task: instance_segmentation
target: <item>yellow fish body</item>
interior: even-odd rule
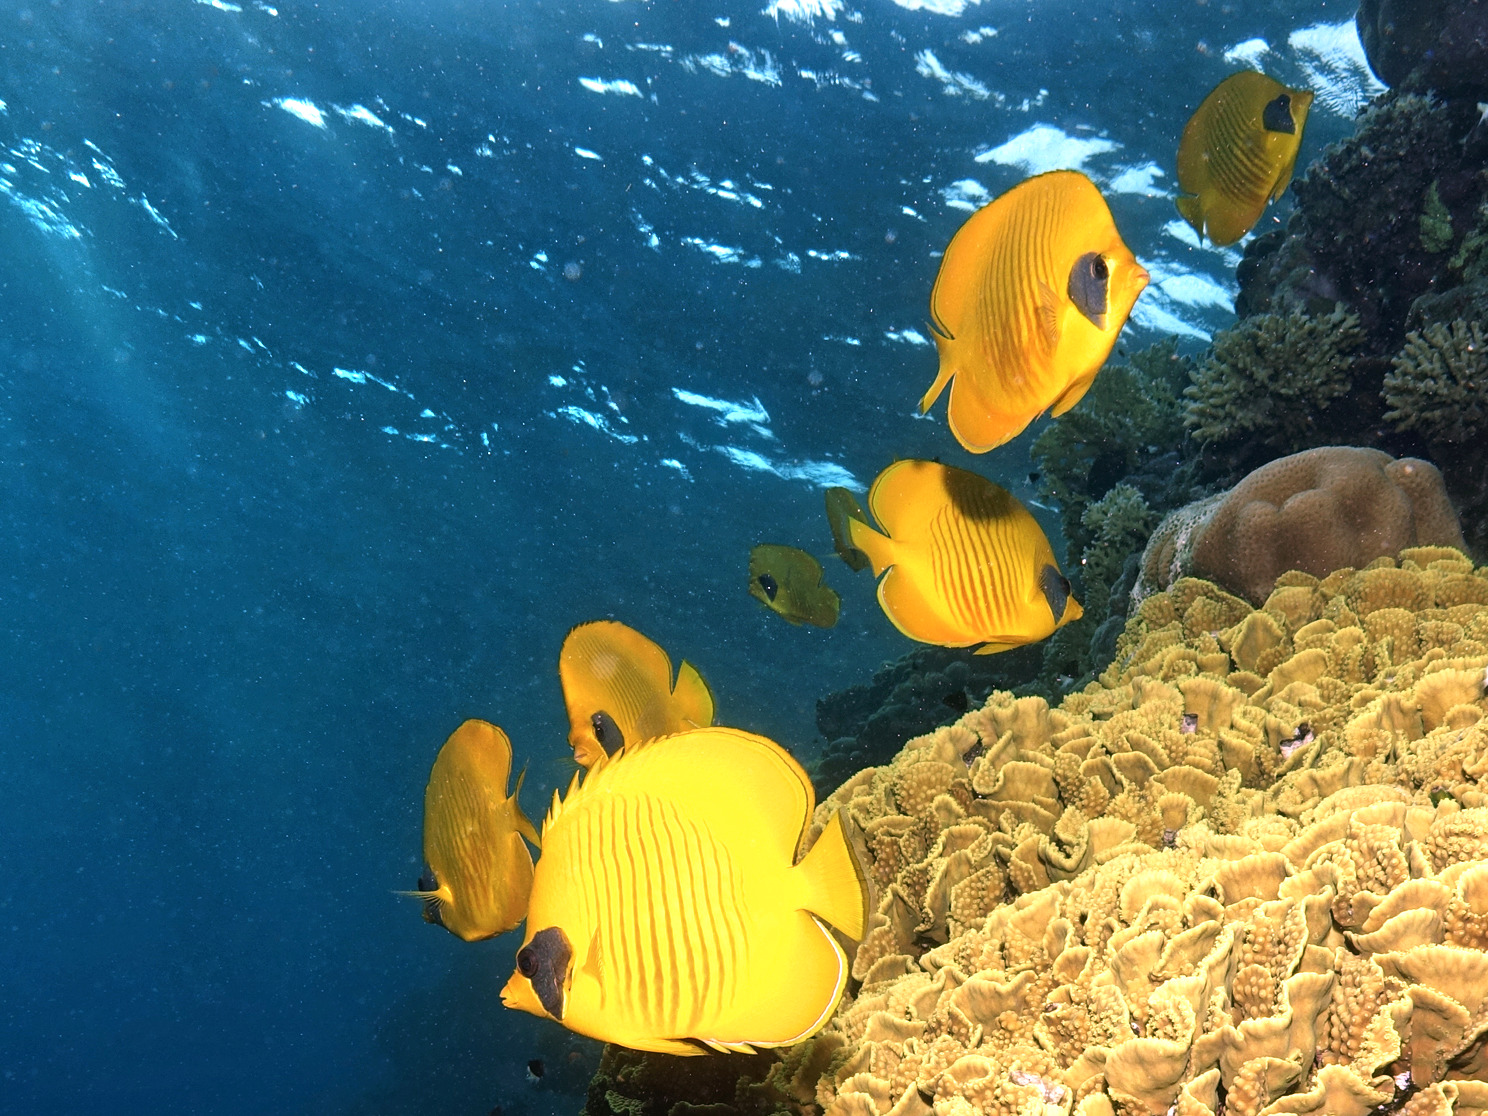
[[[919,403],[925,413],[949,383],[948,425],[965,449],[978,454],[1010,441],[1046,410],[1058,417],[1075,405],[1089,388],[1149,278],[1121,238],[1105,200],[1088,177],[1073,171],[1054,171],[1025,180],[977,212],[956,232],[944,254],[931,297],[931,324],[940,357],[939,375]]]
[[[760,544],[751,549],[749,592],[769,608],[794,625],[806,623],[825,628],[834,627],[839,617],[840,599],[836,592],[822,583],[823,569],[814,556],[798,548],[772,544]]]
[[[795,1044],[815,1033],[832,1016],[849,976],[849,964],[828,923],[854,939],[862,937],[865,913],[864,882],[837,815],[799,864],[795,857],[815,804],[811,783],[799,764],[779,744],[740,730],[717,727],[693,730],[622,750],[598,763],[559,800],[557,794],[545,824],[523,946],[501,998],[508,1007],[555,1019],[574,1032],[636,1049],[676,1054],[704,1053],[699,1046],[738,1051]]]
[[[559,673],[571,727],[569,737],[577,763],[588,769],[602,756],[624,746],[687,729],[711,725],[714,712],[713,698],[703,678],[690,663],[683,661],[678,669],[674,687],[670,659],[661,647],[634,629],[615,621],[597,621],[577,626],[568,633],[560,650]]]
[[[1059,570],[1050,543],[1032,515],[1006,490],[973,473],[929,461],[900,460],[878,475],[869,493],[869,507],[883,533],[856,519],[848,521],[852,544],[868,555],[879,582],[878,597],[885,614],[904,634],[917,641],[954,647],[982,644],[977,653],[993,653],[1045,639],[1059,627],[1084,615]]]
[[[1291,89],[1257,71],[1242,71],[1226,78],[1210,92],[1183,129],[1177,157],[1180,194],[1176,207],[1196,232],[1221,246],[1236,242],[1255,225],[1268,203],[1282,196],[1292,177],[1313,92]]]
[[[424,917],[468,942],[493,937],[516,927],[526,915],[534,874],[533,859],[522,839],[539,844],[538,834],[517,803],[522,777],[511,797],[505,796],[513,759],[510,741],[501,728],[479,719],[466,720],[444,743],[432,767],[425,795],[423,846],[429,875],[412,895],[425,901]]]

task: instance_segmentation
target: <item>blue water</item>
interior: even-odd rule
[[[1309,123],[1304,160],[1344,133],[1368,86],[1351,32],[1352,3],[1194,4],[1001,0],[936,6],[579,0],[560,3],[61,0],[0,6],[0,861],[0,1112],[576,1112],[598,1047],[498,1004],[515,940],[467,945],[419,920],[417,905],[390,893],[418,876],[422,788],[438,744],[466,716],[502,723],[530,771],[523,800],[534,815],[570,771],[555,656],[570,625],[606,615],[631,623],[704,671],[723,720],[772,735],[808,759],[818,746],[814,704],[910,648],[875,607],[870,579],[827,565],[845,604],[836,630],[790,629],[745,592],[748,547],[769,540],[829,552],[821,488],[864,485],[894,456],[934,456],[984,472],[1029,501],[1027,441],[974,460],[913,407],[936,369],[924,319],[940,250],[972,208],[1037,170],[1079,165],[1104,187],[1124,237],[1154,276],[1122,343],[1137,348],[1175,332],[1193,346],[1230,319],[1237,251],[1199,248],[1173,209],[1173,152],[1183,121],[1212,84],[1247,61],[1324,91]],[[524,1071],[537,1056],[551,1069],[539,1086]]]

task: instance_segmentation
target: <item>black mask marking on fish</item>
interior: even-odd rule
[[[621,730],[612,717],[606,712],[602,710],[592,714],[591,723],[596,739],[607,755],[613,755],[625,742]]]
[[[778,591],[778,584],[773,576],[769,574],[762,574],[756,579],[771,602],[775,601]]]
[[[1054,566],[1046,564],[1041,571],[1039,579],[1041,589],[1051,609],[1056,623],[1061,620],[1066,610],[1071,593],[1071,584]]]
[[[545,1075],[545,1068],[542,1059],[531,1059],[527,1064],[527,1071],[530,1079],[534,1081],[540,1081]]]
[[[1283,93],[1267,103],[1263,110],[1262,119],[1263,126],[1266,130],[1277,133],[1296,134],[1296,124],[1291,112],[1291,95]]]
[[[537,932],[529,943],[520,949],[517,955],[517,971],[529,980],[544,1010],[556,1020],[562,1021],[564,1009],[564,990],[573,954],[570,943],[560,927],[548,927]]]
[[[1068,294],[1078,310],[1099,329],[1106,329],[1109,285],[1109,267],[1100,253],[1088,252],[1079,257],[1072,268],[1068,283]]]

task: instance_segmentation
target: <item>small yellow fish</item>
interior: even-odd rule
[[[972,453],[982,453],[1015,438],[1041,413],[1063,414],[1084,397],[1150,277],[1123,242],[1105,200],[1088,177],[1073,171],[1054,171],[1025,180],[981,209],[961,226],[944,253],[931,298],[931,325],[940,355],[939,375],[919,403],[925,413],[949,383],[948,424],[960,443]]]
[[[523,776],[509,799],[505,794],[512,763],[512,748],[502,729],[479,719],[465,721],[446,741],[434,762],[426,789],[423,840],[428,875],[419,881],[419,890],[405,893],[424,900],[424,917],[469,942],[492,937],[514,928],[526,917],[534,873],[532,857],[522,839],[539,846],[538,833],[517,804]]]
[[[1209,93],[1184,128],[1177,153],[1179,187],[1183,193],[1175,200],[1178,210],[1196,232],[1221,246],[1236,242],[1255,225],[1268,203],[1280,197],[1292,178],[1305,123],[1314,95],[1311,91],[1290,89],[1260,72],[1243,71],[1227,77]]]
[[[711,725],[714,713],[713,698],[705,681],[690,663],[682,661],[673,686],[672,665],[664,649],[627,625],[612,621],[597,621],[577,626],[568,633],[560,650],[559,673],[571,726],[569,738],[577,763],[588,769],[599,757],[626,745],[687,729]]]
[[[869,506],[884,534],[857,519],[848,521],[852,544],[868,554],[875,576],[884,575],[878,586],[878,598],[886,615],[905,635],[918,641],[952,647],[980,644],[977,654],[994,653],[1045,639],[1059,627],[1084,615],[1059,570],[1050,543],[1032,515],[1006,490],[973,473],[929,461],[900,460],[878,475],[869,493]]]
[[[600,761],[552,807],[543,826],[544,853],[538,862],[524,940],[501,998],[508,1007],[551,1018],[579,1034],[637,1049],[675,1054],[705,1053],[698,1045],[736,1051],[796,1044],[819,1030],[833,1014],[849,977],[849,963],[828,925],[857,940],[864,932],[866,885],[837,814],[799,864],[795,858],[815,805],[813,787],[801,766],[778,743],[740,730],[715,727],[693,730],[624,749]]]
[[[749,593],[793,625],[806,623],[825,628],[833,627],[839,619],[840,595],[822,583],[823,570],[819,561],[809,553],[794,547],[771,544],[760,544],[751,549]]]
[[[867,555],[852,546],[848,521],[854,519],[866,523],[867,515],[850,490],[842,487],[829,487],[825,493],[826,512],[834,541],[834,548],[839,557],[855,572],[868,568],[869,562]]]

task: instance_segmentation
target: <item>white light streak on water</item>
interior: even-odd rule
[[[979,100],[986,100],[992,95],[985,85],[970,75],[947,70],[930,49],[924,49],[915,55],[917,73],[921,75],[941,83],[942,91],[949,96],[966,95]]]
[[[271,106],[280,108],[314,127],[322,129],[327,128],[324,113],[312,102],[299,98],[279,98],[269,103]]]
[[[641,90],[632,82],[622,79],[607,80],[599,78],[581,77],[577,79],[582,87],[592,92],[600,94],[608,94],[629,95],[638,97],[642,96]]]
[[[1105,138],[1080,138],[1072,136],[1052,125],[1040,123],[1013,137],[998,147],[978,153],[975,157],[977,163],[992,163],[1018,167],[1031,176],[1059,169],[1083,170],[1090,158],[1118,150],[1120,145]]]
[[[1288,38],[1288,44],[1296,53],[1298,62],[1306,75],[1305,85],[1317,92],[1316,104],[1350,119],[1369,101],[1387,89],[1370,71],[1354,20],[1349,20],[1337,24],[1318,24],[1293,31]]]
[[[1262,38],[1252,38],[1233,45],[1224,51],[1223,57],[1226,62],[1233,64],[1240,64],[1252,69],[1263,70],[1261,59],[1271,51],[1269,44]]]

